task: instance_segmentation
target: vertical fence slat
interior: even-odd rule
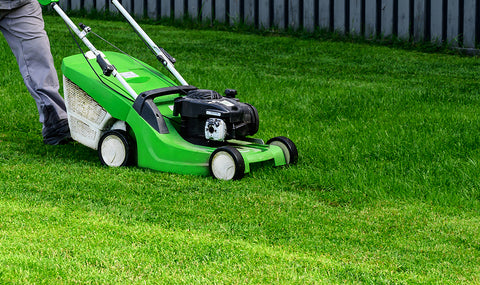
[[[240,0],[230,0],[230,9],[228,15],[229,13],[229,20],[230,24],[235,24],[240,22]]]
[[[245,0],[244,3],[244,18],[243,20],[246,24],[251,25],[255,24],[255,1],[253,0]]]
[[[285,14],[284,16],[285,9],[285,5],[284,7],[285,1],[283,0],[274,0],[274,8],[273,23],[275,27],[280,28],[284,28],[285,26]]]
[[[144,14],[144,9],[145,9],[144,5],[144,1],[135,1],[133,9],[133,14],[139,17],[142,17]]]
[[[131,4],[130,0],[124,0],[120,2],[122,3],[121,4],[125,9],[126,10],[131,14],[132,14]],[[119,12],[118,11],[112,4],[111,6],[115,12]]]
[[[181,19],[183,18],[185,14],[184,7],[184,0],[175,0],[174,3],[174,18],[177,19]]]
[[[259,1],[259,28],[263,28],[264,29],[269,28],[270,24],[270,16],[271,18],[269,7],[269,1]]]
[[[97,0],[96,3],[95,9],[98,11],[104,11],[106,8],[106,0]],[[62,2],[61,0],[60,3]]]
[[[414,37],[415,41],[420,41],[424,39],[425,31],[425,0],[417,0],[415,1],[414,10]]]
[[[448,2],[447,19],[447,41],[451,42],[452,44],[457,45],[458,35],[458,24],[459,4],[459,0],[449,0]]]
[[[225,10],[226,8],[225,1],[217,0],[215,2],[215,20],[217,20],[219,22],[224,23],[226,19],[225,16],[226,16],[226,12]]]
[[[172,16],[172,12],[171,1],[169,0],[161,0],[160,7],[160,16],[163,17],[168,17],[168,18]]]
[[[188,16],[193,19],[197,19],[198,17],[199,9],[198,5],[198,1],[196,0],[189,0],[187,8]]]
[[[360,35],[361,31],[361,1],[359,0],[350,0],[350,20],[349,18],[350,24],[350,32],[351,34]]]
[[[310,32],[314,31],[315,25],[315,13],[314,8],[315,10],[315,5],[314,0],[304,0],[303,23],[305,29]]]
[[[410,8],[409,1],[405,1],[399,0],[398,3],[398,36],[400,39],[407,40],[410,38]],[[432,7],[434,6],[433,4]]]
[[[376,8],[377,10],[376,4],[376,0],[365,0],[365,35],[367,38],[375,36],[376,32]]]
[[[381,32],[383,36],[388,36],[392,35],[393,31],[393,0],[382,0],[381,15]]]
[[[345,32],[345,1],[341,0],[337,0],[334,4],[334,16],[333,14],[334,20],[334,30],[339,32],[341,33]]]
[[[440,43],[441,42],[443,37],[442,33],[443,27],[443,6],[441,3],[438,5],[431,5],[431,17],[430,31],[431,37],[430,37],[432,41]]]
[[[94,1],[92,0],[85,0],[84,3],[84,9],[87,11],[91,11],[93,7]]]
[[[464,7],[460,7],[464,9],[464,24],[463,41],[464,47],[471,48],[475,47],[475,32],[476,34],[475,26],[476,8],[475,10],[476,5],[476,1],[474,0],[464,0]]]
[[[79,1],[76,1],[72,0],[71,3],[71,5],[70,9],[73,10],[78,10],[82,7],[80,7],[81,1],[77,0]]]
[[[207,20],[210,21],[212,20],[212,8],[213,10],[212,4],[212,0],[204,0],[203,2],[202,0],[202,5],[201,10],[202,20],[207,21]]]
[[[59,1],[58,4],[62,10],[66,11],[68,9],[67,4],[68,4],[67,1]]]
[[[288,18],[288,27],[293,28],[293,30],[298,30],[300,27],[300,18],[299,1],[294,1],[290,0],[288,4],[288,9],[289,13]]]
[[[330,29],[330,16],[331,18],[330,11],[330,1],[328,0],[319,0],[319,12],[318,10],[319,16],[319,24],[320,28],[325,29]]]
[[[158,12],[157,1],[155,0],[147,0],[147,6],[148,10],[146,11],[147,13],[148,18],[153,19],[155,20],[159,18]]]

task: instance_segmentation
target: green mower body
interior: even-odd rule
[[[291,152],[291,145],[275,140],[265,145],[260,139],[227,140],[214,146],[193,144],[182,137],[180,130],[182,122],[181,116],[174,112],[175,99],[183,96],[195,86],[179,86],[157,70],[145,63],[118,52],[104,52],[105,57],[116,69],[139,96],[134,100],[114,77],[105,75],[93,56],[89,58],[81,54],[65,57],[61,66],[64,77],[64,90],[72,136],[76,140],[82,142],[82,137],[89,141],[85,145],[98,150],[102,163],[101,144],[105,142],[105,134],[117,130],[128,137],[123,139],[127,146],[128,157],[120,165],[132,164],[159,171],[185,174],[214,175],[215,167],[234,167],[234,174],[219,179],[238,179],[249,172],[252,164],[263,162],[271,162],[275,167],[295,162],[297,154]],[[80,99],[72,97],[74,92],[82,94]],[[215,166],[216,160],[226,164]],[[94,123],[99,115],[101,123]],[[98,133],[95,137],[89,128]],[[89,103],[79,103],[89,99]],[[94,107],[84,107],[89,104]],[[73,87],[76,91],[72,92]]]

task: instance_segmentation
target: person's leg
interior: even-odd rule
[[[31,1],[30,3],[9,12],[0,20],[0,29],[4,35],[16,58],[27,89],[35,100],[38,109],[40,122],[43,123],[42,134],[44,138],[44,142],[48,144],[59,144],[70,137],[68,126],[65,104],[63,99],[58,92],[59,84],[50,49],[50,44],[46,33],[40,7],[38,1]]]

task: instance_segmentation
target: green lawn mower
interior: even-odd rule
[[[260,139],[250,137],[258,131],[259,125],[258,111],[252,105],[240,102],[236,97],[236,91],[228,88],[223,95],[211,90],[203,90],[188,84],[174,67],[175,59],[155,44],[117,0],[110,1],[125,18],[152,51],[165,68],[175,77],[179,84],[151,66],[122,52],[102,52],[96,49],[87,38],[92,29],[80,23],[78,28],[54,1],[38,0],[43,5],[51,5],[89,50],[81,53],[63,59],[62,67],[65,99],[72,138],[76,141],[97,151],[102,164],[114,167],[134,165],[160,171],[184,174],[211,175],[215,178],[225,180],[240,179],[249,172],[252,164],[268,162],[275,166],[293,164],[297,162],[298,154],[295,144],[288,138],[281,136],[270,139],[266,144]]]

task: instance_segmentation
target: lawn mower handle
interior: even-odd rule
[[[135,99],[139,96],[133,89],[125,80],[122,75],[118,73],[115,67],[111,65],[101,52],[95,48],[95,47],[86,37],[90,29],[89,27],[82,25],[82,30],[79,29],[65,13],[57,3],[51,3],[52,8],[54,9],[65,22],[90,50],[93,53],[97,60],[97,62],[101,68],[104,75],[108,76],[112,75],[118,80],[131,96]],[[47,2],[47,0],[42,0],[43,2]],[[57,1],[53,0],[52,2]]]
[[[111,0],[111,2],[119,11],[121,13],[134,29],[150,48],[156,56],[162,63],[183,86],[188,86],[188,84],[175,68],[173,64],[173,59],[163,48],[159,48],[153,41],[144,31],[119,2],[118,0]]]

